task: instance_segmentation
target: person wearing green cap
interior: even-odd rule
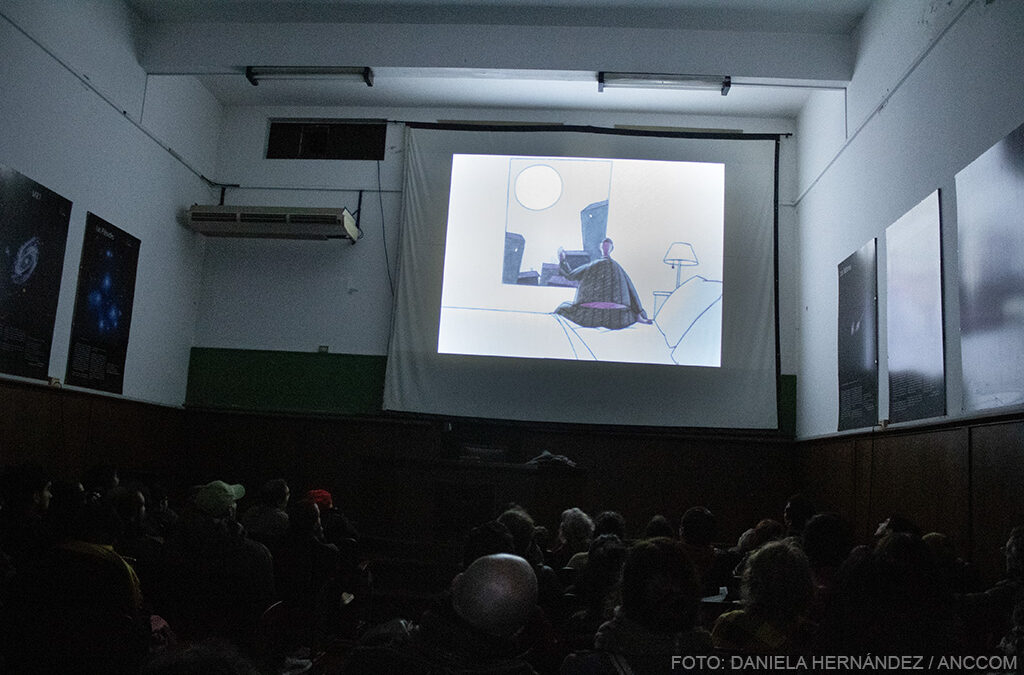
[[[245,487],[239,484],[229,484],[220,480],[215,480],[199,487],[195,494],[194,503],[196,509],[213,518],[234,517],[237,510],[237,503],[245,494]]]
[[[259,616],[275,599],[272,555],[265,545],[248,538],[236,519],[237,501],[246,494],[243,485],[215,480],[196,487],[190,506],[182,514],[177,531],[168,540],[165,551],[166,569],[165,597],[159,611],[182,639],[199,640],[215,637],[228,639],[244,649],[250,645]]]

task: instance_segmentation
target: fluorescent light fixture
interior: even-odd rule
[[[253,86],[258,86],[259,82],[265,80],[338,80],[361,81],[368,86],[373,86],[373,70],[368,67],[337,67],[333,66],[319,67],[261,66],[247,66],[244,75]]]
[[[731,76],[671,74],[655,73],[614,72],[600,71],[597,76],[598,82],[598,91],[602,92],[607,87],[662,89],[704,90],[720,91],[723,96],[727,95],[731,85]]]

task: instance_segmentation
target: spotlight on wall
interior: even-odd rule
[[[295,67],[273,66],[247,66],[245,72],[245,77],[254,86],[258,86],[259,82],[265,80],[312,80],[333,81],[337,80],[362,81],[368,86],[373,86],[373,70],[369,67]]]
[[[731,76],[696,75],[652,73],[611,72],[600,71],[597,76],[599,93],[607,87],[660,89],[705,90],[720,91],[721,95],[727,95],[731,86]]]

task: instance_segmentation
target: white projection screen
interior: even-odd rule
[[[633,133],[585,128],[489,128],[412,125],[407,130],[400,269],[384,393],[384,409],[449,416],[589,424],[746,429],[777,429],[777,341],[775,299],[776,137]]]

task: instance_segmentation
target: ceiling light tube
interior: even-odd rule
[[[614,72],[599,71],[598,76],[598,91],[602,92],[607,87],[664,89],[703,90],[720,91],[721,95],[726,96],[731,86],[731,76],[671,74],[655,73]]]
[[[345,80],[362,81],[368,86],[373,86],[373,70],[368,67],[337,67],[333,66],[319,67],[256,66],[247,66],[245,72],[246,79],[254,86],[258,86],[259,82],[263,80]]]

